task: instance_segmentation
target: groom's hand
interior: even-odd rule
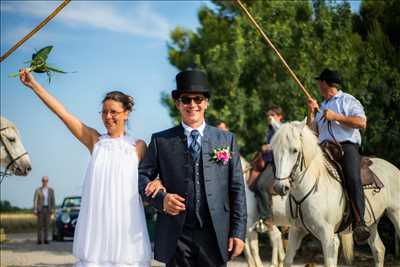
[[[185,210],[185,203],[184,205],[185,199],[180,196],[177,194],[175,194],[167,193],[165,197],[164,198],[163,204],[164,204],[163,208],[165,212],[171,215],[178,215],[180,212]]]
[[[241,239],[234,237],[230,238],[229,237],[228,246],[228,250],[230,257],[231,258],[239,256],[242,252],[244,248],[244,243]]]

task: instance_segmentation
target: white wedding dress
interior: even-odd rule
[[[75,232],[73,247],[73,255],[79,259],[74,267],[150,267],[151,249],[145,218],[144,210],[141,198],[138,192],[138,160],[135,145],[135,139],[127,136],[112,138],[107,135],[102,135],[94,147],[84,182],[80,212]]]

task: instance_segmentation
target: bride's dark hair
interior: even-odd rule
[[[110,100],[116,101],[121,103],[123,106],[124,110],[128,110],[130,113],[133,109],[134,103],[134,98],[122,92],[118,91],[110,91],[112,92],[108,92],[102,101],[103,105],[105,101]]]

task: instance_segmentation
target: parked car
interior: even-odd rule
[[[66,237],[73,237],[80,209],[81,197],[79,196],[69,196],[65,197],[61,206],[56,212],[55,217],[55,221],[53,225],[53,240],[62,241]]]

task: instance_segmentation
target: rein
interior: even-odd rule
[[[25,152],[18,156],[14,158],[11,152],[11,151],[7,145],[9,144],[2,139],[4,138],[0,133],[0,139],[2,144],[3,144],[6,151],[10,157],[11,159],[10,163],[7,165],[4,171],[0,171],[0,184],[1,184],[6,176],[10,176],[11,175],[8,171],[11,166],[18,160],[24,156],[28,154],[28,152]],[[7,126],[7,127],[2,128],[1,127],[0,132],[5,130],[11,126]]]
[[[311,189],[307,192],[302,199],[298,201],[293,195],[292,193],[289,193],[289,203],[290,213],[292,218],[296,219],[300,217],[301,222],[303,226],[306,230],[307,231],[312,234],[312,233],[306,225],[305,223],[303,214],[301,206],[304,201],[313,193],[315,192],[318,186],[319,180],[319,178],[317,178],[314,184]],[[301,152],[300,152],[297,159],[295,164],[289,177],[290,183],[294,182],[294,178],[299,181],[299,183],[302,181],[308,168],[303,168],[305,167],[304,158]],[[295,209],[293,212],[293,202],[295,205]],[[299,169],[298,173],[296,175],[295,170]],[[311,162],[310,165],[311,167]]]
[[[301,204],[316,190],[318,181],[316,181],[312,188],[309,191],[300,201],[297,201],[294,196],[290,193],[289,196],[289,203],[290,213],[292,217],[292,218],[297,219],[299,216],[302,224],[306,230],[310,233],[312,233],[305,224],[304,219],[303,213],[301,208]],[[293,212],[293,201],[296,206],[295,208],[295,212]]]
[[[305,223],[303,214],[301,206],[304,201],[313,193],[317,190],[318,185],[319,181],[319,176],[315,181],[315,182],[311,189],[307,192],[302,199],[298,201],[290,192],[289,195],[289,205],[291,217],[294,219],[300,218],[301,222],[303,226],[308,232],[312,234],[312,233],[306,225]],[[275,179],[280,181],[287,180],[291,183],[293,183],[295,179],[300,183],[304,177],[309,167],[305,168],[304,156],[303,156],[302,152],[299,152],[297,157],[296,162],[289,176],[285,178],[279,178],[275,177]],[[292,207],[295,205],[295,208]],[[311,166],[311,162],[310,164],[309,166]]]
[[[301,154],[300,152],[297,157],[295,165],[293,167],[291,172],[289,176],[285,178],[282,178],[274,177],[274,179],[280,181],[289,180],[291,184],[294,180],[293,178],[295,174],[294,173],[294,172],[298,167],[300,164],[300,174],[296,175],[298,177],[301,175],[305,176],[304,175],[304,174],[307,169],[302,170],[304,166],[304,159]]]

